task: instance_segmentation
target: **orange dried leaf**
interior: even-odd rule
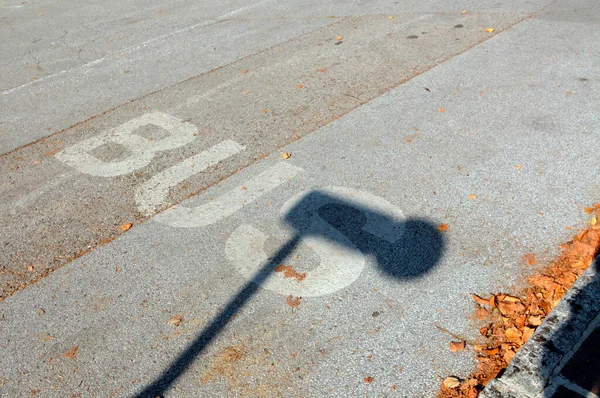
[[[445,112],[445,108],[439,108],[439,110],[437,110],[441,113],[444,113]]]
[[[282,154],[282,158],[285,159],[289,159],[291,157],[291,153],[287,152],[285,152]]]
[[[70,349],[64,353],[64,357],[68,359],[75,359],[78,353],[79,346],[77,345],[75,346],[74,346]]]
[[[440,224],[439,224],[437,228],[439,230],[437,231],[443,232],[447,231],[449,229],[449,225],[444,223]]]
[[[523,343],[529,340],[534,333],[535,331],[535,329],[529,327],[525,327],[524,326],[522,339]]]
[[[458,378],[454,377],[446,377],[448,378],[444,379],[443,384],[445,387],[453,389],[456,388],[460,386],[460,382]]]
[[[298,84],[297,87],[298,89],[302,89],[304,87],[302,83]]]
[[[509,350],[504,353],[503,358],[504,359],[506,363],[510,363],[511,359],[512,360],[516,353],[514,351],[510,350]]]
[[[124,232],[129,230],[133,225],[132,223],[126,223],[120,226],[120,230]]]
[[[372,377],[365,377],[364,379],[364,383],[369,384],[373,382],[374,380],[374,378]]]
[[[169,319],[167,323],[174,326],[178,326],[182,324],[184,322],[184,318],[183,314],[177,314],[175,315],[174,315],[170,318]]]
[[[513,296],[507,295],[503,298],[502,302],[515,303],[520,302],[522,301],[518,298]]]
[[[463,341],[455,342],[457,341],[451,341],[449,344],[449,348],[451,352],[458,352],[464,350],[466,346],[466,343]]]
[[[299,307],[301,299],[300,297],[294,297],[291,295],[289,295],[286,299],[286,304],[293,308]]]
[[[478,303],[483,305],[487,305],[490,303],[489,299],[485,299],[475,294],[472,294],[473,299]]]
[[[475,318],[479,320],[483,320],[487,318],[489,315],[488,309],[482,308],[481,307],[477,309],[475,316]]]
[[[273,270],[278,273],[283,272],[284,278],[292,278],[296,280],[298,282],[300,282],[305,279],[307,274],[305,273],[299,273],[295,270],[294,270],[292,266],[283,265],[279,265]]]
[[[515,327],[511,327],[507,329],[506,328],[505,334],[508,341],[520,344],[521,342],[522,335],[523,335],[521,331],[520,331]]]
[[[489,33],[491,33],[495,31],[495,29],[490,27],[491,28],[486,28],[485,31]]]
[[[486,355],[489,356],[493,356],[498,354],[499,353],[499,349],[497,346],[496,348],[485,350]]]

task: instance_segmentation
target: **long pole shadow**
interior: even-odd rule
[[[226,327],[234,317],[258,291],[275,270],[299,245],[303,237],[316,236],[374,257],[385,276],[397,279],[411,279],[423,275],[436,265],[443,251],[444,239],[435,226],[426,220],[418,219],[401,220],[389,211],[377,211],[361,203],[346,200],[326,192],[314,191],[307,194],[284,215],[285,222],[294,228],[295,234],[277,252],[273,257],[269,258],[217,316],[201,331],[193,342],[150,384],[134,397],[139,398],[151,398],[162,397],[177,380],[207,348]]]
[[[275,256],[271,259],[255,274],[254,278],[245,285],[234,297],[210,324],[203,329],[193,343],[174,361],[169,366],[153,383],[146,387],[143,391],[135,396],[139,398],[152,398],[161,397],[192,363],[198,356],[202,354],[205,350],[218,335],[229,323],[237,312],[242,309],[253,296],[277,266],[283,262],[287,256],[291,254],[298,244],[300,240],[300,236],[294,236],[277,252]]]

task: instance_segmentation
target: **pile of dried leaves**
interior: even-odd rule
[[[572,240],[561,246],[562,251],[558,259],[529,278],[529,286],[517,294],[495,294],[485,298],[473,294],[477,307],[476,318],[487,323],[480,330],[483,343],[473,345],[479,363],[477,369],[468,379],[464,380],[454,377],[448,377],[443,382],[437,398],[476,398],[489,381],[495,378],[506,368],[517,351],[532,335],[543,320],[558,303],[565,293],[577,279],[592,263],[600,248],[600,202],[593,207],[584,209],[589,214],[596,214],[590,221],[590,226]],[[535,259],[531,256],[525,260],[530,264],[535,263]]]

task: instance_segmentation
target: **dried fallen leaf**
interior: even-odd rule
[[[515,165],[515,169],[518,170],[519,170],[523,167],[522,166],[521,164],[517,164],[519,165]]]
[[[542,317],[538,316],[530,316],[528,319],[528,321],[529,325],[534,326],[538,326],[542,324]]]
[[[394,16],[390,15],[389,17],[388,15],[388,19],[390,19],[390,20],[394,19]]]
[[[523,342],[526,342],[534,333],[535,330],[536,329],[525,326],[523,330],[523,334],[522,338]]]
[[[594,212],[595,208],[591,207],[586,207],[585,209],[584,207],[584,212],[588,214],[590,214]]]
[[[336,40],[338,41],[338,42],[343,40],[343,36],[337,36]]]
[[[484,350],[485,354],[490,357],[498,354],[499,353],[499,349],[497,346],[496,348]]]
[[[296,280],[298,282],[300,282],[305,279],[307,274],[305,273],[299,273],[295,270],[294,270],[292,266],[283,265],[279,265],[273,270],[278,273],[283,272],[284,278],[292,278]]]
[[[477,199],[477,195],[475,194],[469,194],[469,198],[470,200],[474,200]]]
[[[485,299],[475,294],[472,294],[473,299],[478,303],[484,305],[488,305],[489,303],[489,299]]]
[[[479,320],[483,320],[487,318],[489,315],[489,313],[487,309],[483,308],[479,308],[476,310],[475,317],[475,318]]]
[[[448,377],[443,381],[443,385],[448,388],[456,388],[460,386],[460,382],[458,378],[454,377]]]
[[[495,29],[490,27],[491,28],[486,28],[485,31],[490,33],[495,31]]]
[[[518,298],[513,296],[507,295],[502,299],[503,302],[514,303],[520,302],[522,301]]]
[[[369,384],[373,382],[374,380],[374,378],[372,377],[365,377],[364,379],[364,383]]]
[[[246,69],[241,72],[243,74],[247,74],[249,71]]]
[[[169,319],[167,323],[171,325],[177,326],[181,325],[184,321],[184,317],[183,314],[177,314],[175,315],[174,315],[170,318]]]
[[[76,346],[74,346],[69,350],[64,353],[64,357],[68,359],[75,359],[78,353],[78,345]]]
[[[38,307],[38,314],[41,316],[45,315],[45,311],[44,309],[40,307],[39,309]]]
[[[298,307],[300,304],[301,298],[299,297],[294,297],[291,295],[289,295],[286,299],[286,304],[293,308]]]
[[[132,223],[126,223],[120,226],[121,231],[123,231],[124,232],[129,230],[133,225]]]
[[[115,266],[115,272],[122,272],[123,270],[121,267],[117,266]]]
[[[439,112],[442,113],[446,112],[445,111],[445,108],[439,108]]]
[[[509,350],[504,353],[503,358],[506,363],[510,363],[510,362],[515,355],[517,353],[513,352],[515,351]]]
[[[437,231],[443,232],[447,231],[449,229],[449,225],[444,223],[443,223],[439,225],[438,225],[437,229],[439,230]]]
[[[521,344],[522,332],[520,331],[515,327],[511,327],[506,329],[505,334],[508,341],[516,343]]]
[[[287,152],[285,152],[282,154],[282,158],[285,159],[289,159],[291,157],[291,153]]]
[[[323,68],[317,68],[316,71],[320,73],[323,73],[327,71],[329,69],[325,67],[321,67]]]
[[[302,89],[304,87],[302,83],[298,84],[297,87],[298,89]]]
[[[597,224],[597,217],[594,216],[590,221],[590,225],[594,226],[595,225]]]
[[[262,113],[265,114],[269,112],[269,110],[265,108],[265,109],[262,110]]]
[[[567,95],[571,95],[574,93],[570,91],[567,91],[566,93]]]
[[[462,9],[461,14],[466,14],[467,12],[467,10],[463,10]]]
[[[451,341],[449,345],[450,351],[453,352],[458,352],[464,350],[466,346],[466,344],[464,341],[460,341],[456,342],[457,341]]]
[[[246,91],[242,92],[243,95],[245,95],[249,94],[249,91]]]

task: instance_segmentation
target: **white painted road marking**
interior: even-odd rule
[[[281,213],[283,218],[293,217],[297,222],[294,226],[302,244],[313,248],[320,258],[320,265],[306,272],[306,277],[300,281],[290,278],[285,278],[282,273],[272,273],[270,269],[261,271],[270,273],[261,287],[281,294],[305,297],[315,297],[333,293],[349,286],[361,275],[366,261],[359,249],[344,235],[330,225],[318,215],[319,209],[328,204],[337,202],[337,198],[344,203],[356,204],[360,208],[373,209],[365,214],[367,221],[363,229],[374,235],[394,244],[404,233],[405,218],[402,212],[386,200],[369,193],[343,187],[334,187],[313,191],[305,191],[293,196],[282,206]],[[226,243],[225,254],[244,278],[250,281],[254,279],[268,261],[268,257],[264,250],[264,245],[268,237],[265,233],[248,224],[243,224],[234,231]]]
[[[156,152],[174,149],[190,143],[196,138],[197,128],[192,124],[183,121],[175,117],[159,112],[145,114],[108,131],[78,143],[56,154],[56,158],[70,166],[86,174],[103,177],[112,177],[127,174],[146,166],[150,163]],[[110,142],[122,145],[132,153],[126,159],[115,162],[104,162],[88,153],[92,150]],[[136,129],[151,124],[166,130],[171,134],[163,139],[155,140],[149,140],[134,133]]]
[[[164,205],[169,189],[195,174],[204,170],[209,167],[214,165],[223,160],[242,151],[245,147],[231,140],[226,140],[167,169],[152,177],[138,188],[136,194],[136,201],[140,212],[146,215],[152,215],[162,205]]]
[[[177,205],[154,217],[153,220],[175,227],[186,228],[191,228],[204,227],[215,223],[231,215],[246,205],[252,202],[282,184],[288,181],[301,172],[302,169],[285,162],[280,162],[248,181],[248,182],[209,202],[193,208]]]

